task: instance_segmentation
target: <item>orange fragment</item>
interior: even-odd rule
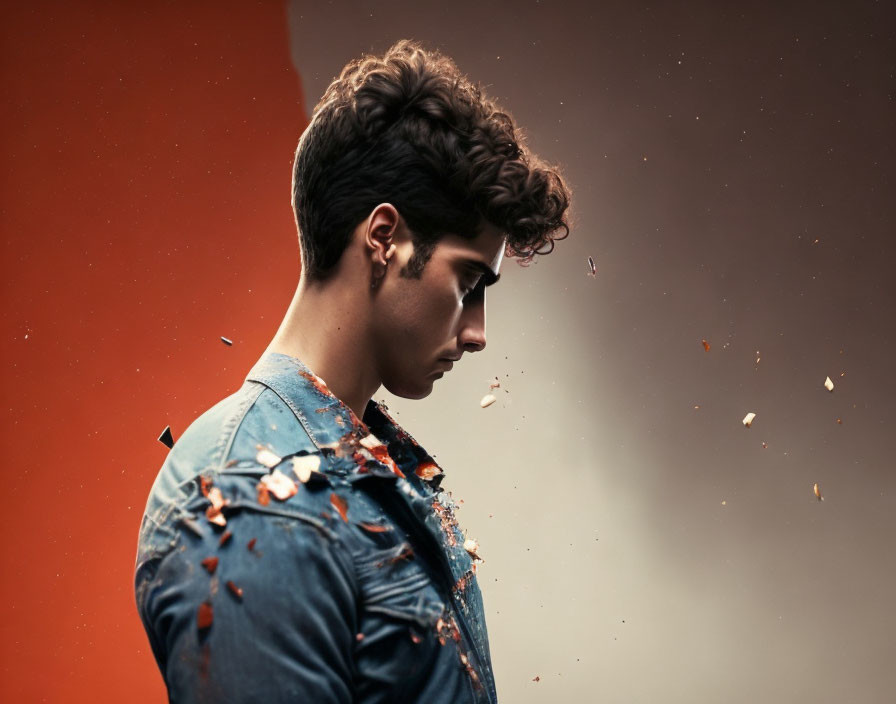
[[[348,505],[346,499],[338,495],[333,491],[330,496],[330,502],[339,513],[342,518],[345,522],[348,522],[347,513]]]
[[[197,626],[199,630],[204,630],[211,627],[213,620],[213,611],[211,603],[206,601],[201,603],[197,611]]]
[[[234,582],[229,580],[226,584],[227,587],[230,592],[239,599],[242,600],[243,596],[243,590],[237,586],[236,586]]]

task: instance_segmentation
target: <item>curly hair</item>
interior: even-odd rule
[[[558,172],[527,151],[511,117],[465,77],[451,59],[406,38],[395,43],[382,57],[367,54],[348,63],[325,91],[299,141],[293,166],[292,203],[300,238],[303,274],[313,280],[326,280],[348,245],[354,228],[381,202],[393,203],[409,227],[415,251],[408,265],[409,275],[419,277],[440,238],[449,233],[473,239],[486,221],[507,235],[506,254],[524,265],[553,250],[555,240],[563,239],[570,234],[566,214],[571,194]]]

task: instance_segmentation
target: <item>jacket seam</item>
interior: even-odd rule
[[[263,387],[252,393],[243,401],[243,405],[239,407],[236,413],[229,418],[223,430],[215,447],[215,452],[222,452],[217,463],[217,471],[220,472],[232,447],[238,432],[249,411],[254,405],[265,388]]]

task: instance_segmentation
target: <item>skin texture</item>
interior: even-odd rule
[[[386,202],[375,207],[367,218],[358,225],[332,276],[323,282],[308,282],[303,276],[281,325],[267,350],[297,357],[326,382],[332,393],[361,417],[368,401],[382,385],[395,396],[417,399],[430,395],[435,381],[452,368],[445,358],[456,360],[465,352],[481,351],[486,345],[485,287],[497,281],[507,239],[500,231],[488,223],[474,240],[450,234],[440,240],[418,279],[411,276],[406,268],[414,249],[407,226],[395,207]]]

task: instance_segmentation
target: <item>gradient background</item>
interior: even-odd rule
[[[290,160],[311,108],[347,60],[409,36],[444,50],[516,118],[534,151],[562,168],[574,192],[572,235],[528,270],[506,261],[501,284],[489,291],[489,348],[462,363],[424,402],[385,399],[408,430],[444,464],[462,524],[482,545],[481,576],[499,694],[503,702],[891,702],[896,678],[894,410],[894,123],[896,13],[891,2],[650,4],[529,1],[427,3],[402,1],[327,4],[306,2],[4,3],[2,22],[3,445],[6,499],[0,517],[3,575],[0,585],[0,697],[5,701],[163,701],[165,692],[133,605],[132,574],[137,530],[146,495],[167,451],[155,438],[170,423],[175,437],[199,414],[238,387],[277,329],[298,280],[298,248],[289,202]],[[496,375],[502,382],[500,402],[483,411],[478,402]],[[758,414],[750,430],[740,422],[748,410]],[[588,255],[597,263],[597,277],[586,276]]]

